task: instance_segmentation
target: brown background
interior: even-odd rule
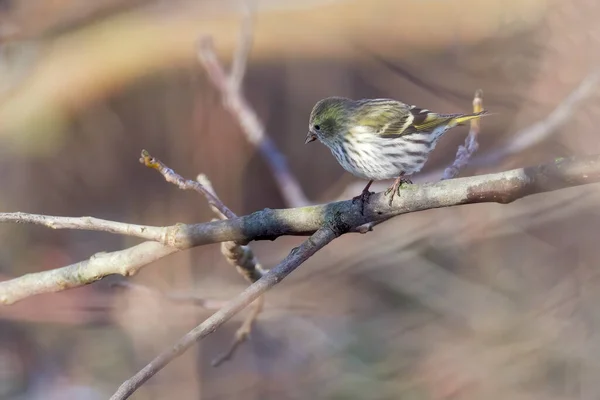
[[[231,361],[214,370],[209,361],[226,348],[241,319],[231,322],[163,370],[140,391],[136,398],[357,399],[592,399],[600,395],[596,350],[600,345],[595,278],[598,267],[598,187],[592,186],[532,197],[507,206],[483,204],[405,215],[378,227],[372,234],[345,236],[323,250],[267,295],[267,305],[249,341]],[[195,60],[194,42],[201,34],[212,34],[221,60],[229,65],[241,22],[237,2],[177,2],[61,0],[1,1],[0,114],[2,210],[73,216],[86,215],[151,225],[206,221],[213,217],[203,199],[193,193],[182,192],[137,162],[143,147],[188,178],[207,173],[224,202],[238,214],[285,206],[275,182]],[[254,43],[244,85],[245,92],[312,202],[335,200],[355,179],[343,171],[323,145],[303,146],[308,116],[313,103],[324,96],[391,97],[442,112],[468,111],[476,88],[483,88],[485,108],[498,114],[483,121],[479,153],[488,153],[512,141],[518,131],[547,116],[590,72],[600,67],[600,4],[595,1],[409,0],[277,2],[259,0]],[[177,338],[209,315],[209,311],[110,288],[112,277],[88,287],[30,299],[1,309],[0,398],[106,398],[125,379]],[[52,231],[34,226],[4,225],[1,229],[0,271],[6,277],[57,267],[137,243],[135,239],[77,231]],[[147,267],[131,280],[159,288],[225,300],[240,292],[246,284],[221,256],[217,245],[181,253]],[[569,122],[540,143],[497,163],[465,169],[464,176],[535,164],[559,157],[600,152],[597,130],[599,98],[595,93],[574,110]],[[426,166],[427,172],[450,164],[467,131],[459,128],[444,138]],[[264,266],[273,267],[302,238],[281,238],[274,242],[252,244]]]

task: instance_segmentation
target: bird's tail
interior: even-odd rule
[[[486,110],[482,110],[482,111],[470,114],[458,114],[454,117],[452,122],[453,122],[457,125],[461,125],[467,122],[481,117],[484,116],[493,115]]]

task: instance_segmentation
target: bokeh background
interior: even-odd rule
[[[214,369],[210,361],[226,349],[246,313],[240,315],[156,375],[133,396],[137,399],[557,399],[595,399],[600,397],[600,324],[599,299],[599,186],[589,186],[534,196],[509,205],[479,204],[403,215],[378,227],[367,235],[346,235],[324,249],[268,294],[265,308],[247,341],[231,360]],[[57,0],[1,0],[0,5],[0,209],[71,217],[84,215],[149,225],[201,222],[214,218],[202,197],[179,190],[137,162],[142,147],[188,178],[205,172],[223,201],[238,214],[287,206],[268,168],[228,111],[197,60],[195,43],[200,36],[211,35],[222,63],[230,65],[240,31],[241,1]],[[323,145],[303,146],[309,112],[316,101],[325,96],[391,97],[441,112],[469,112],[475,89],[484,89],[484,107],[497,114],[482,121],[479,155],[490,154],[515,142],[521,131],[550,115],[588,75],[600,69],[600,4],[595,0],[256,0],[254,39],[243,90],[312,202],[327,202],[343,196],[358,181],[343,171]],[[154,296],[111,286],[123,277],[110,277],[93,285],[60,293],[37,296],[0,309],[0,399],[107,399],[122,382],[213,311],[189,304],[175,304]],[[0,225],[0,275],[3,279],[71,264],[101,251],[114,251],[139,243],[137,239],[83,231],[53,231],[38,226]],[[216,245],[179,253],[146,267],[130,281],[169,292],[186,293],[220,301],[232,298],[247,284],[226,262]],[[566,122],[516,153],[473,165],[461,172],[463,176],[531,165],[565,156],[599,153],[600,98],[597,89],[568,111]],[[461,127],[445,137],[429,160],[424,174],[449,166],[468,129]],[[275,266],[303,238],[280,238],[274,242],[254,243],[252,247],[265,267]]]

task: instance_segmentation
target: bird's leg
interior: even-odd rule
[[[368,201],[372,192],[368,191],[370,187],[374,180],[370,180],[365,187],[359,196],[357,196],[352,199],[353,203],[358,200],[362,201],[361,202],[361,214],[364,214],[364,209],[365,203],[368,203]]]
[[[399,190],[402,184],[405,183],[412,184],[411,180],[404,176],[404,173],[400,173],[402,174],[394,181],[393,185],[388,188],[385,193],[387,196],[389,193],[389,204],[391,207],[395,195],[399,193]]]

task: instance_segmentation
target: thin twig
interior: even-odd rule
[[[142,150],[141,156],[139,161],[147,167],[152,168],[158,171],[162,174],[166,181],[177,185],[180,189],[187,190],[194,190],[206,197],[210,205],[218,209],[221,213],[229,218],[234,218],[237,216],[216,197],[201,184],[197,181],[185,179],[168,167],[161,161],[151,156],[148,151]]]
[[[80,217],[73,217],[51,216],[18,212],[0,213],[0,222],[24,223],[40,225],[53,229],[68,229],[94,231],[98,231],[131,236],[138,237],[143,239],[166,243],[167,232],[164,228],[159,227],[131,224],[101,219],[88,216]]]
[[[211,334],[228,320],[255,300],[262,294],[280,282],[300,265],[318,251],[341,234],[328,226],[320,229],[298,247],[293,249],[286,258],[263,277],[249,287],[218,311],[184,336],[170,348],[159,355],[131,378],[124,382],[110,400],[120,400],[128,398],[143,384],[174,359],[183,353],[196,342]]]
[[[237,119],[248,141],[256,147],[268,165],[288,206],[297,207],[310,204],[298,181],[290,169],[285,158],[268,135],[263,124],[243,95],[240,82],[252,42],[252,14],[248,12],[242,27],[240,40],[233,64],[232,73],[228,75],[220,63],[214,50],[212,39],[208,37],[200,39],[198,49],[198,58],[205,68],[212,83],[221,93],[224,107]]]
[[[205,174],[199,174],[195,180],[202,185],[212,196],[220,200],[220,199],[216,193],[213,186],[211,182]],[[228,219],[229,218],[216,207],[209,202],[210,207],[213,212],[222,220]]]
[[[558,159],[546,164],[491,174],[452,179],[429,184],[410,185],[410,190],[403,190],[390,206],[385,193],[374,193],[361,214],[361,205],[350,200],[306,207],[277,210],[267,209],[233,219],[189,225],[181,224],[162,228],[171,233],[167,241],[172,248],[155,242],[146,242],[128,249],[111,253],[101,253],[89,260],[53,270],[34,273],[0,282],[0,303],[10,304],[36,294],[59,291],[88,284],[111,274],[131,275],[147,264],[179,250],[214,243],[229,241],[245,243],[255,240],[271,240],[284,235],[310,235],[322,227],[335,222],[343,232],[357,232],[361,226],[374,222],[384,221],[398,215],[430,209],[475,203],[489,202],[506,204],[529,195],[600,182],[600,155]]]
[[[477,140],[478,135],[480,132],[480,120],[478,119],[471,120],[469,133],[465,141],[465,146],[462,145],[458,148],[455,160],[452,165],[445,169],[442,180],[451,179],[457,177],[461,169],[463,169],[469,162],[473,155],[477,150],[479,146]],[[476,91],[473,102],[473,112],[476,113],[483,111],[483,105],[482,101],[483,91],[480,89]]]

